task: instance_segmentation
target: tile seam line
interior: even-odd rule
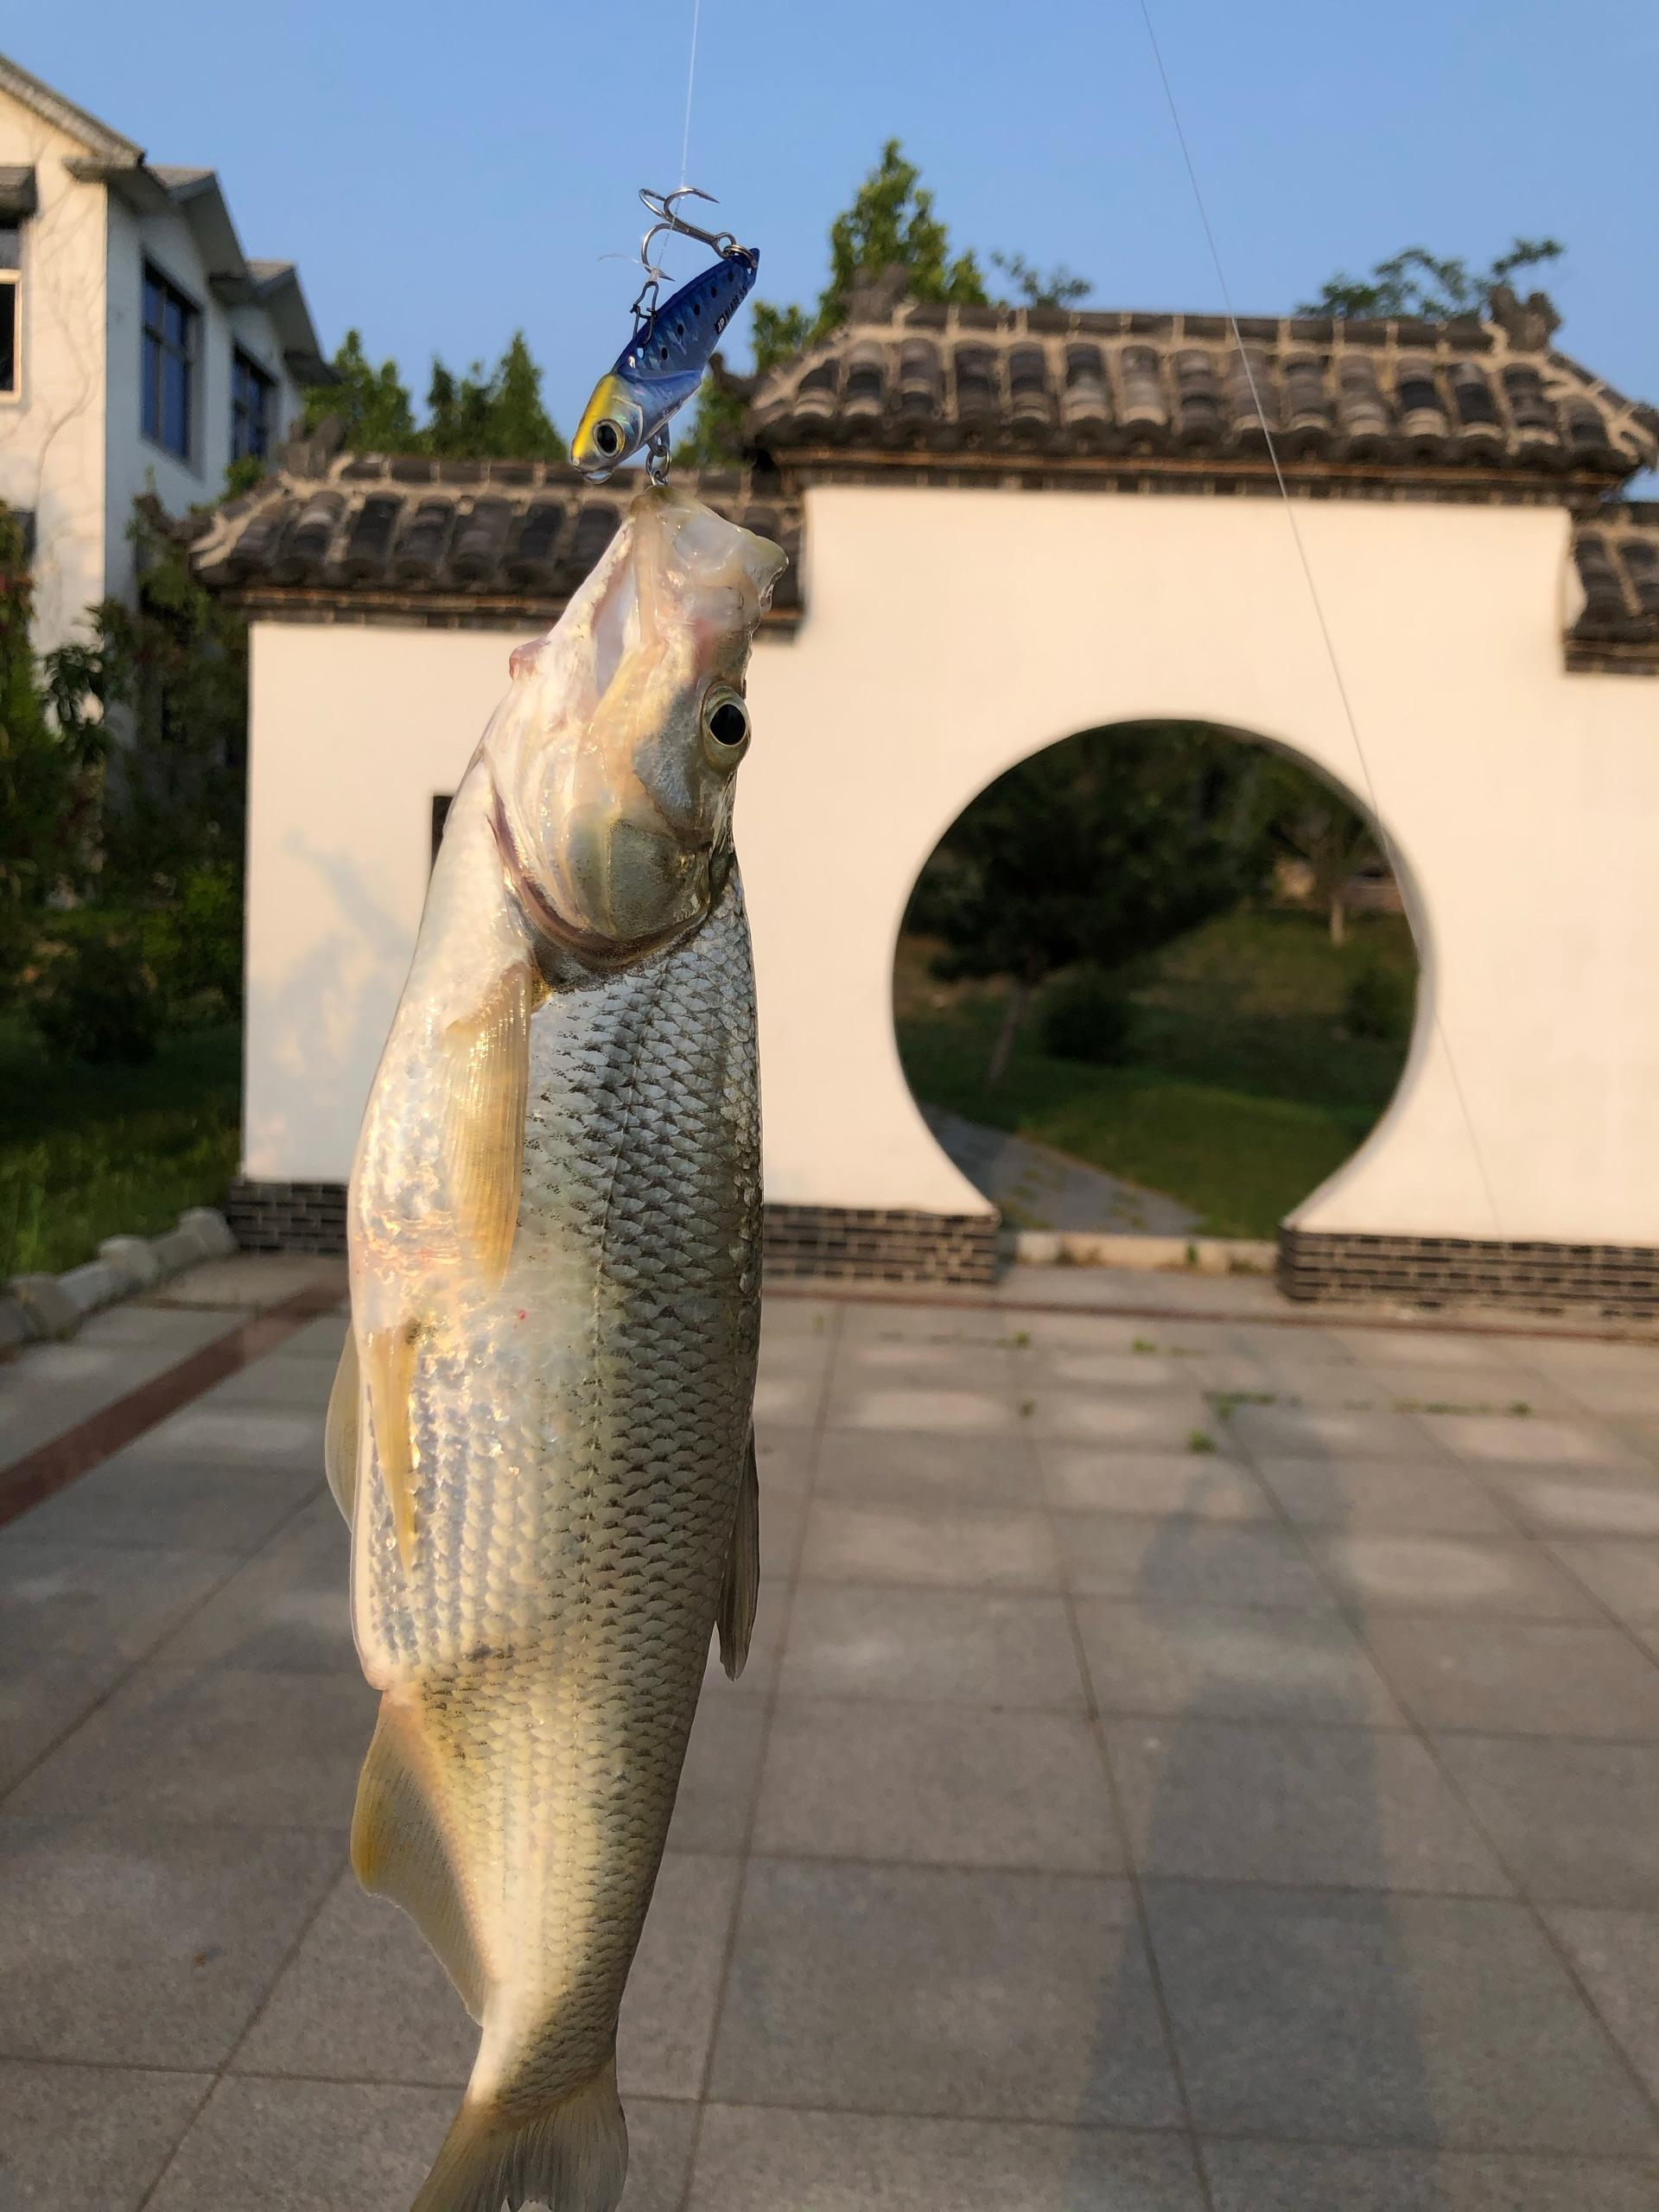
[[[79,1478],[212,1389],[271,1352],[310,1321],[328,1313],[340,1303],[338,1290],[310,1284],[261,1313],[245,1315],[240,1321],[74,1426],[0,1469],[0,1528],[3,1528]]]
[[[1523,1325],[1441,1316],[1437,1309],[1426,1309],[1426,1317],[1382,1315],[1332,1305],[1306,1314],[1139,1304],[1090,1304],[1073,1301],[1002,1299],[991,1293],[971,1293],[953,1300],[884,1290],[866,1283],[842,1284],[833,1279],[785,1279],[768,1288],[768,1297],[846,1306],[873,1305],[939,1312],[969,1311],[1083,1318],[1162,1320],[1191,1325],[1261,1326],[1318,1331],[1342,1327],[1377,1332],[1447,1334],[1490,1338],[1623,1344],[1656,1347],[1655,1335],[1621,1330]]]

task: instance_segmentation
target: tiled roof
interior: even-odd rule
[[[960,476],[1013,468],[1088,478],[1117,472],[1270,478],[1269,431],[1288,475],[1338,482],[1344,476],[1430,479],[1480,498],[1541,480],[1560,496],[1616,485],[1659,455],[1659,413],[1627,400],[1520,323],[1243,318],[1238,325],[1249,372],[1224,316],[957,308],[906,302],[854,323],[753,382],[746,425],[750,445],[792,473],[820,475],[930,465]]]
[[[1573,549],[1586,606],[1567,635],[1568,665],[1576,668],[1642,669],[1659,673],[1659,503],[1616,502],[1579,523]]]
[[[645,480],[635,471],[594,487],[566,465],[515,461],[443,461],[410,457],[327,457],[303,447],[289,449],[286,467],[249,494],[205,518],[191,559],[201,580],[264,618],[377,620],[461,626],[550,621],[594,564]],[[780,543],[791,559],[774,595],[770,622],[790,624],[800,616],[800,505],[760,489],[742,472],[677,472],[675,479],[734,520]]]

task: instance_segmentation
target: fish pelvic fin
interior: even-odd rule
[[[416,1534],[413,1452],[410,1419],[410,1396],[421,1328],[418,1321],[405,1319],[393,1326],[366,1330],[361,1349],[378,1466],[393,1517],[400,1555],[406,1567],[412,1562]]]
[[[348,1526],[352,1521],[355,1494],[359,1441],[361,1385],[354,1334],[348,1325],[340,1359],[328,1401],[324,1431],[324,1469],[330,1491]]]
[[[441,1789],[432,1760],[424,1756],[415,1716],[383,1698],[374,1737],[359,1779],[351,1835],[352,1865],[364,1890],[389,1897],[410,1915],[440,1961],[474,2019],[482,2019],[488,1983],[448,1847]]]
[[[751,1427],[739,1492],[731,1547],[728,1558],[716,1618],[721,1664],[729,1679],[740,1677],[747,1657],[758,1602],[760,1575],[759,1487],[755,1440]]]
[[[508,2111],[468,2096],[459,2111],[410,2212],[499,2212],[503,2202],[514,2212],[526,2204],[545,2205],[556,2212],[613,2212],[622,2194],[627,2167],[627,2137],[613,2056],[602,2068],[556,2101],[531,2112]]]
[[[529,1017],[545,989],[528,963],[516,961],[501,974],[476,1014],[448,1024],[443,1036],[449,1077],[445,1135],[446,1161],[458,1236],[467,1254],[491,1288],[500,1282],[510,1258],[520,1201],[529,1062]]]

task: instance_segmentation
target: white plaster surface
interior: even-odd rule
[[[1282,507],[1268,499],[835,487],[808,494],[806,618],[795,637],[762,636],[751,670],[756,741],[741,776],[737,836],[754,925],[760,995],[767,1192],[776,1201],[960,1211],[986,1206],[935,1145],[903,1082],[890,1017],[893,944],[915,873],[972,793],[1014,762],[1085,727],[1135,717],[1204,717],[1282,746],[1376,804],[1395,845],[1424,951],[1423,1005],[1401,1090],[1369,1143],[1294,1215],[1302,1226],[1389,1233],[1659,1243],[1653,1105],[1659,1071],[1659,684],[1562,669],[1569,518],[1559,509],[1359,502],[1299,503],[1297,515],[1364,750],[1356,749]],[[263,623],[254,632],[246,1173],[257,1178],[340,1179],[411,946],[426,880],[431,795],[453,789],[506,678],[507,634]]]

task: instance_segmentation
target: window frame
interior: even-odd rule
[[[200,303],[169,276],[163,267],[146,254],[142,264],[140,312],[140,430],[144,441],[195,474],[200,474],[200,452],[203,312]],[[152,429],[149,416],[149,366],[153,343],[163,371],[168,358],[180,359],[184,371],[185,446],[181,452],[165,437],[166,407],[164,375],[157,378],[156,425]],[[176,305],[186,315],[187,344],[181,354],[170,342],[164,326],[151,329],[149,296],[152,284],[160,292],[163,314],[169,304]]]
[[[0,267],[0,283],[11,296],[12,379],[9,385],[0,385],[0,404],[21,404],[23,392],[23,372],[25,287],[28,221],[22,216],[0,221],[0,230],[15,231],[18,240],[16,267]]]
[[[251,456],[269,462],[276,442],[274,413],[278,385],[276,377],[240,342],[233,342],[232,351],[230,462]],[[246,414],[243,403],[244,378],[259,392],[262,404],[259,426],[264,442],[258,447],[240,444],[239,436]]]

